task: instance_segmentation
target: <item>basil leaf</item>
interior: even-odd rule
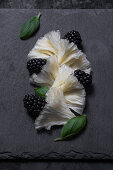
[[[85,126],[86,124],[86,118],[87,120],[86,115],[81,115],[83,116],[78,116],[71,119],[63,126],[61,133],[61,137],[60,138],[56,138],[55,141],[63,140],[68,139],[79,133]]]
[[[36,88],[34,89],[36,94],[39,96],[41,96],[45,97],[46,94],[49,89],[48,87],[39,87],[41,88]]]
[[[35,33],[39,27],[40,23],[39,19],[40,19],[41,14],[40,13],[36,16],[31,18],[24,23],[21,28],[20,33],[20,38],[23,40],[27,39],[33,35],[33,33]]]

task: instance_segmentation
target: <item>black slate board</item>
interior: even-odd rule
[[[5,158],[12,159],[18,158],[35,159],[52,159],[50,158],[59,159],[112,159],[113,157],[113,91],[112,93],[113,85],[113,31],[113,10],[42,10],[41,25],[37,34],[28,40],[24,41],[19,39],[19,34],[20,28],[24,21],[30,17],[36,15],[40,10],[0,10],[0,11],[0,158],[5,159]],[[84,50],[92,64],[93,72],[93,86],[89,91],[87,97],[87,105],[84,113],[87,114],[88,122],[86,129],[82,134],[69,141],[55,142],[52,140],[60,135],[60,128],[55,128],[49,133],[45,131],[38,133],[35,131],[33,122],[26,112],[23,106],[23,98],[26,93],[33,92],[33,87],[29,83],[29,76],[26,67],[27,55],[29,51],[34,45],[37,39],[46,33],[51,30],[57,30],[58,28],[61,32],[62,36],[68,31],[74,29],[79,30],[83,40]]]

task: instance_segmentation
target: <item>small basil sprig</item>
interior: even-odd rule
[[[33,35],[33,33],[34,33],[38,30],[40,23],[40,19],[39,21],[41,14],[40,13],[36,16],[31,18],[24,23],[21,28],[20,33],[20,38],[23,40],[27,39]]]
[[[46,94],[49,89],[48,87],[39,87],[41,88],[36,88],[34,89],[36,94],[39,96],[45,97]]]
[[[71,119],[63,126],[61,133],[61,137],[55,139],[54,141],[56,141],[68,139],[79,133],[85,126],[86,124],[86,118],[87,120],[86,115],[81,115],[83,116],[78,116]]]

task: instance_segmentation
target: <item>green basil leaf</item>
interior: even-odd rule
[[[38,30],[40,23],[39,19],[40,19],[41,14],[40,13],[36,16],[31,18],[24,23],[21,28],[20,33],[20,38],[23,40],[27,39],[33,35],[33,33],[34,33]]]
[[[60,138],[56,138],[55,141],[63,140],[68,139],[79,133],[85,126],[86,124],[86,118],[87,120],[86,115],[81,115],[83,116],[78,116],[71,119],[63,126],[61,133],[61,137]]]
[[[39,96],[45,97],[46,94],[49,89],[48,87],[39,87],[41,88],[36,88],[34,89],[36,94]]]

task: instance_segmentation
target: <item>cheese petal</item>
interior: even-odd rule
[[[50,89],[47,94],[47,98],[46,99],[47,103],[45,107],[41,113],[40,113],[39,117],[36,118],[35,123],[35,128],[38,129],[44,128],[50,130],[51,128],[51,126],[58,125],[64,125],[67,121],[73,117],[75,117],[75,116],[70,110],[67,104],[66,104],[64,96],[62,90],[59,88],[54,87]]]
[[[69,43],[69,41],[65,39],[61,39],[60,42],[60,44],[58,52],[58,59],[59,65],[60,65],[64,64],[67,59],[70,55],[75,54],[76,50],[78,49],[76,45],[73,44],[75,43]]]
[[[79,82],[75,76],[74,77],[73,69],[72,69],[66,65],[65,64],[63,65],[59,68],[59,71],[57,76],[54,82],[53,87],[59,87],[64,91],[62,92],[71,91],[73,89],[83,89],[83,87]]]
[[[74,89],[74,90],[67,92],[64,93],[64,95],[66,102],[68,105],[68,107],[72,109],[76,112],[80,114],[82,114],[85,106],[85,101],[86,93],[84,89]]]
[[[86,73],[90,73],[91,71],[91,65],[89,61],[88,62],[87,57],[81,50],[80,51],[74,43],[69,43],[69,41],[62,39],[61,39],[59,52],[58,55],[59,58],[58,59],[59,65],[65,64],[72,68],[73,70],[78,69],[80,69],[86,72]]]
[[[87,57],[83,52],[79,51],[74,55],[73,56],[69,56],[69,58],[65,61],[65,65],[66,64],[74,70],[79,69],[89,74],[91,73],[91,65],[89,61],[88,62]]]
[[[38,40],[33,48],[28,55],[28,58],[46,58],[46,59],[50,56],[56,55],[56,57],[58,53],[58,49],[60,44],[60,32],[58,31],[52,31],[48,33],[43,37]]]

